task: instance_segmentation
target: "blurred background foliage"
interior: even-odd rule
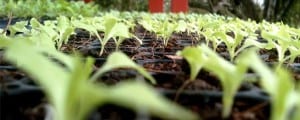
[[[252,19],[256,21],[260,21],[264,19],[268,21],[282,21],[293,26],[297,26],[300,27],[300,0],[189,0],[189,12],[200,13],[215,13],[223,15],[231,16],[235,16],[244,19],[248,19],[248,18]],[[93,1],[100,5],[100,9],[105,11],[108,10],[131,11],[148,11],[148,0],[95,0]],[[171,0],[163,0],[167,3]]]

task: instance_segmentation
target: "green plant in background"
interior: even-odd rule
[[[188,28],[188,23],[187,23],[183,20],[178,20],[180,21],[176,22],[176,26],[177,26],[174,31],[178,33],[182,33],[187,31],[189,35],[190,32]]]
[[[225,29],[219,27],[225,24],[225,21],[221,20],[223,19],[218,19],[216,15],[206,15],[201,17],[203,17],[203,19],[198,19],[195,23],[198,29],[197,28],[197,33],[199,37],[198,41],[199,40],[201,40],[201,36],[203,36],[205,39],[205,44],[209,46],[210,44],[215,52],[218,46],[218,45],[222,43],[222,39],[221,41],[220,38],[213,34],[216,34],[218,32],[225,30]]]
[[[212,47],[212,48],[215,52],[217,48],[222,42],[218,37],[214,35],[215,33],[216,32],[212,29],[207,29],[203,32],[201,32],[201,36],[202,34],[205,38],[206,44],[208,47],[211,43]]]
[[[10,31],[10,36],[2,35],[8,38],[22,38],[25,40],[29,41],[36,46],[44,47],[54,50],[52,49],[56,49],[55,46],[55,40],[57,39],[57,35],[59,35],[51,28],[54,28],[54,24],[52,22],[48,21],[45,22],[45,25],[40,24],[37,20],[33,18],[29,23],[29,25],[28,25],[28,21],[21,21],[16,23],[16,24],[7,26],[9,31]],[[28,29],[27,26],[29,26],[32,28],[30,29]],[[17,34],[15,33],[19,32],[22,33],[17,35]],[[6,33],[7,31],[3,32]]]
[[[27,35],[34,37],[39,37],[44,39],[37,40],[38,39],[32,39],[34,40],[38,43],[36,44],[42,43],[47,44],[46,47],[53,46],[53,48],[60,49],[62,45],[62,43],[67,43],[68,39],[71,34],[73,34],[74,28],[71,26],[63,26],[66,25],[70,25],[70,24],[66,18],[62,16],[58,18],[58,22],[54,21],[44,21],[44,23],[43,24],[38,21],[37,19],[33,18],[30,20],[30,24],[31,28],[30,33]],[[37,41],[41,41],[39,42],[37,42]]]
[[[185,48],[181,51],[177,52],[176,54],[183,57],[189,64],[191,74],[190,72],[190,80],[195,80],[197,76],[201,69],[204,65],[208,59],[208,57],[204,54],[202,50],[196,47],[187,47]]]
[[[114,40],[117,47],[116,46],[116,50],[118,49],[120,45],[125,39],[130,38],[135,38],[141,45],[142,41],[141,40],[129,32],[129,26],[126,24],[119,21],[119,19],[111,15],[106,15],[106,16],[89,19],[82,18],[78,20],[78,19],[73,18],[73,20],[71,20],[72,25],[76,26],[74,27],[84,29],[88,31],[93,35],[95,35],[98,39],[101,45],[101,49],[100,50],[99,55],[102,55],[104,51],[105,46],[110,39]],[[99,33],[100,32],[104,32],[104,37],[102,38]]]
[[[102,21],[104,20],[98,17],[94,18],[88,18],[80,17],[79,19],[72,17],[71,20],[72,25],[76,28],[78,28],[83,29],[89,32],[91,37],[92,35],[97,37],[98,40],[99,38],[102,47],[103,47],[105,46],[101,43],[102,41],[102,39],[98,32],[99,31],[103,31],[104,29],[103,23],[100,22],[104,22]],[[96,26],[97,24],[97,28]]]
[[[25,27],[28,25],[28,21],[19,21],[21,22],[16,22],[15,24],[8,27],[8,29],[10,32],[10,36],[15,36],[17,32],[22,32],[23,33],[28,32],[28,29]]]
[[[158,26],[160,26],[158,29],[156,34],[160,37],[162,37],[164,47],[165,45],[166,47],[171,36],[175,31],[177,27],[178,26],[174,23],[169,22],[167,18],[166,20],[162,21],[164,22],[159,22],[162,23]]]
[[[150,16],[148,15],[150,14],[145,14],[144,12],[142,19],[138,21],[139,24],[143,26],[143,28],[144,28],[148,31],[152,33],[158,33],[158,27],[160,27],[159,25],[159,21],[155,19],[154,19]]]
[[[54,29],[58,32],[59,36],[58,40],[57,41],[57,47],[60,48],[61,48],[61,47],[63,43],[66,44],[67,44],[68,41],[71,34],[74,34],[75,28],[71,23],[69,19],[70,18],[68,18],[65,16],[59,16],[57,19],[57,27]]]
[[[200,38],[200,36],[205,36],[205,41],[206,45],[209,45],[210,42],[213,36],[212,37],[212,32],[217,29],[218,29],[221,24],[220,22],[222,22],[221,20],[219,21],[214,20],[210,19],[208,18],[210,17],[203,17],[205,16],[201,17],[204,19],[198,19],[195,23],[195,24],[197,27],[198,28],[196,32]],[[215,50],[217,46],[218,45],[214,46],[216,44],[213,44],[214,51]],[[212,40],[215,41],[217,40]],[[198,40],[200,40],[199,38]]]
[[[291,39],[293,38],[291,34],[288,32],[291,31],[287,28],[285,27],[282,27],[278,28],[274,28],[273,31],[262,31],[261,35],[264,39],[268,40],[268,42],[272,43],[275,47],[277,51],[278,57],[278,61],[279,65],[281,65],[290,58],[290,56],[295,56],[297,56],[299,53],[292,51],[296,48],[290,47],[295,45],[293,45],[293,44],[295,40]],[[286,54],[287,51],[291,50],[290,53],[292,53],[288,56],[284,54]],[[294,59],[293,57],[292,59]]]
[[[6,39],[0,39],[0,43],[5,47],[5,58],[27,73],[31,77],[42,87],[50,103],[54,106],[55,110],[54,119],[59,120],[81,120],[87,117],[88,113],[95,108],[108,102],[112,103],[136,110],[140,108],[145,109],[154,115],[166,119],[188,119],[193,120],[199,119],[194,114],[164,99],[146,84],[139,82],[125,82],[112,87],[108,87],[100,83],[97,84],[90,82],[89,77],[92,72],[92,67],[94,60],[91,58],[86,58],[84,62],[79,56],[68,56],[63,54],[38,47],[33,46],[27,41],[20,39],[13,39],[13,41],[9,41]],[[55,62],[46,55],[48,54],[63,64],[67,66],[63,66],[57,62]],[[112,55],[122,60],[122,53],[116,53]],[[37,65],[42,65],[42,67],[32,67]],[[111,69],[106,67],[104,71]]]
[[[129,32],[129,26],[121,22],[120,23],[116,17],[108,16],[104,16],[104,38],[100,41],[102,41],[101,43],[105,45],[110,39],[113,39],[115,42],[117,46],[116,45],[116,50],[117,50],[122,42],[127,38],[135,37],[136,41],[137,39],[139,43],[142,44],[142,41]],[[103,53],[104,48],[101,48],[100,55]]]
[[[76,27],[72,26],[70,20],[65,16],[60,16],[56,18],[58,19],[57,20],[49,21],[51,20],[45,21],[43,22],[45,23],[40,23],[37,19],[33,18],[30,21],[30,25],[32,29],[30,29],[31,35],[38,36],[45,35],[49,38],[41,37],[45,39],[39,41],[45,41],[48,39],[52,40],[53,41],[56,48],[59,49],[61,48],[62,44],[67,44],[68,41],[70,36],[73,34],[74,34],[75,28]],[[27,35],[29,35],[28,32]]]
[[[46,17],[54,18],[61,15],[69,16],[80,16],[78,15],[87,16],[95,16],[98,11],[98,6],[92,3],[86,4],[82,1],[74,2],[76,1],[70,1],[70,2],[63,0],[34,0],[36,1],[28,0],[12,0],[4,1],[6,0],[1,0],[0,2],[0,6],[1,10],[0,17],[6,17],[11,11],[14,17],[15,16],[18,18],[28,18],[32,17],[39,18]]]
[[[293,40],[291,44],[293,45],[289,47],[290,56],[289,56],[290,58],[289,63],[293,63],[295,60],[300,54],[300,49],[299,51],[300,47],[300,41],[299,43],[300,39],[300,29],[291,29],[291,33],[293,37],[292,38]]]

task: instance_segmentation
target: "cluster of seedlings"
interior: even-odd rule
[[[13,69],[26,74],[22,77],[30,77],[39,86],[54,109],[53,111],[56,120],[86,119],[92,111],[107,102],[128,108],[135,111],[144,112],[139,114],[150,113],[154,116],[164,119],[220,119],[224,118],[235,119],[260,119],[283,120],[290,119],[297,120],[300,116],[300,95],[298,79],[299,73],[300,35],[300,29],[292,28],[281,23],[270,23],[265,21],[257,23],[250,20],[246,21],[239,19],[209,14],[205,15],[193,14],[152,14],[140,12],[118,12],[114,11],[101,13],[95,17],[72,16],[74,17],[60,16],[53,20],[40,21],[34,18],[29,20],[21,21],[9,26],[7,30],[1,29],[0,42],[1,54],[0,65],[4,72]],[[6,74],[1,78],[7,78]]]

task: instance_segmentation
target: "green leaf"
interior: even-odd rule
[[[123,23],[117,23],[115,27],[116,31],[116,32],[118,36],[115,36],[114,38],[116,45],[116,50],[118,49],[120,45],[125,39],[130,37],[131,35],[131,33],[129,31],[129,27],[127,26]],[[117,37],[119,38],[116,38]]]
[[[150,80],[151,83],[156,84],[156,82],[154,78],[142,67],[133,62],[130,58],[123,53],[121,52],[115,52],[110,55],[109,56],[103,66],[93,75],[91,79],[92,81],[96,81],[96,79],[104,73],[112,70],[118,68],[132,68],[134,69],[149,80]]]
[[[271,92],[276,90],[276,87],[271,84],[274,84],[274,80],[276,79],[275,74],[270,71],[269,69],[263,62],[256,54],[254,50],[248,50],[243,53],[242,54],[240,59],[239,60],[240,63],[247,64],[258,74],[262,77],[261,80],[262,78],[261,84],[264,89],[268,92]]]
[[[285,120],[289,118],[288,115],[296,103],[297,99],[297,97],[294,90],[294,85],[292,81],[294,81],[290,74],[285,70],[280,67],[277,67],[276,71],[272,72],[260,59],[255,53],[252,49],[251,51],[245,52],[242,59],[240,59],[240,62],[250,65],[251,68],[261,77],[261,81],[260,83],[262,87],[270,96],[272,104],[271,115],[271,120]]]
[[[61,16],[57,18],[57,26],[56,28],[59,34],[59,38],[57,42],[58,46],[58,48],[60,48],[63,42],[65,45],[68,41],[70,35],[74,33],[75,28],[71,25],[70,21],[67,17],[63,16]]]
[[[62,108],[60,101],[64,100],[65,88],[67,83],[66,79],[68,79],[67,71],[64,69],[59,69],[58,64],[56,64],[50,60],[49,59],[45,59],[45,56],[40,53],[37,54],[37,53],[36,49],[25,42],[17,41],[16,40],[6,51],[5,56],[8,60],[13,62],[13,63],[18,65],[18,67],[22,69],[28,73],[33,79],[37,80],[37,81],[45,91],[48,96],[52,102],[56,105],[58,105]],[[33,67],[37,65],[44,65],[41,67]]]
[[[299,49],[294,46],[290,46],[288,49],[290,53],[290,56],[286,58],[289,58],[290,59],[289,62],[291,65],[295,60],[300,54],[300,53]]]
[[[270,50],[276,47],[275,46],[275,45],[270,42],[266,43],[259,42],[253,39],[249,39],[245,40],[245,41],[243,46],[247,47],[248,46],[253,46],[257,48],[265,49]]]
[[[89,20],[85,22],[81,20],[76,20],[74,17],[71,21],[72,25],[76,28],[79,28],[84,29],[88,31],[92,34],[96,36],[99,40],[103,48],[104,46],[102,42],[102,39],[99,35],[97,30],[97,26],[96,28],[95,26],[91,24],[92,20],[86,18],[82,18],[82,19],[86,19]]]
[[[142,20],[138,22],[140,23],[138,24],[140,24],[147,30],[151,32],[154,32],[155,30],[154,31],[155,27],[154,29],[150,22],[145,21],[147,20]]]
[[[176,54],[184,57],[184,59],[186,59],[189,64],[190,70],[191,68],[190,80],[195,80],[198,74],[208,58],[204,55],[201,49],[194,47],[185,47],[187,48],[183,48],[185,49],[181,51]]]
[[[103,41],[105,44],[110,38],[114,37],[115,33],[118,31],[120,31],[115,28],[115,27],[117,23],[118,23],[117,18],[110,16],[106,16],[104,19],[104,24],[105,28],[104,33],[105,33]]]
[[[188,26],[186,22],[182,20],[179,20],[177,24],[176,25],[175,31],[178,32],[184,32],[188,29],[187,25]]]
[[[203,68],[212,73],[216,75],[220,80],[222,85],[223,91],[223,117],[228,117],[230,114],[231,108],[233,103],[233,99],[235,94],[242,82],[244,78],[244,76],[247,70],[247,66],[248,65],[239,63],[236,65],[234,65],[226,60],[219,56],[213,51],[211,49],[204,45],[202,45],[197,48],[189,47],[188,47],[183,50],[177,54],[182,56],[186,59],[189,64],[191,71],[190,80],[194,80],[199,72],[201,68]]]
[[[272,104],[272,110],[271,119],[274,120],[285,120],[289,118],[289,114],[290,112],[293,108],[297,101],[297,99],[294,93],[294,83],[291,81],[294,81],[291,75],[285,70],[281,68],[277,68],[279,69],[276,69],[275,74],[277,75],[277,79],[276,79],[274,84],[276,87],[276,91],[272,91],[273,96],[271,96]]]
[[[25,71],[42,87],[50,101],[54,106],[56,110],[55,119],[61,120],[82,119],[87,115],[88,111],[82,111],[80,106],[84,106],[85,110],[90,110],[96,107],[95,105],[104,100],[105,100],[103,96],[100,98],[98,94],[105,91],[92,92],[85,89],[85,84],[87,84],[89,76],[92,70],[93,60],[88,58],[86,63],[82,63],[82,59],[78,57],[72,58],[70,62],[75,66],[67,70],[57,63],[55,63],[42,53],[48,51],[42,51],[38,48],[32,46],[26,42],[22,41],[15,41],[6,49],[5,57],[9,60],[18,65],[18,67]],[[93,96],[93,99],[90,99],[90,101],[82,102],[82,95],[86,95]],[[33,67],[37,65],[42,67]],[[94,97],[96,93],[97,97]],[[100,88],[96,89],[99,90]]]
[[[285,59],[285,53],[288,49],[289,46],[291,42],[291,38],[289,34],[283,29],[276,31],[275,30],[271,32],[263,31],[262,30],[261,36],[269,42],[273,44],[274,44],[275,47],[278,53],[278,61],[280,66],[284,61]]]
[[[222,85],[223,91],[223,106],[224,104],[223,113],[223,117],[228,117],[230,114],[231,108],[233,104],[233,100],[234,96],[241,84],[244,79],[244,76],[247,70],[247,65],[239,63],[236,64],[238,65],[234,65],[221,57],[209,48],[206,46],[202,45],[201,48],[208,57],[209,61],[208,59],[203,68],[213,73],[220,79]]]
[[[160,117],[164,119],[181,120],[199,120],[199,119],[196,114],[190,112],[179,106],[174,103],[169,102],[158,94],[146,84],[140,82],[136,82],[132,81],[133,82],[122,83],[112,88],[109,95],[110,101],[118,105],[125,106],[125,107],[133,109],[137,111],[144,111],[149,112],[154,115]]]
[[[40,51],[42,50],[25,41],[17,40],[8,45],[5,54],[5,58],[15,64],[37,82],[45,92],[48,99],[54,106],[55,110],[54,115],[54,119],[59,120],[80,120],[85,119],[90,111],[98,106],[108,102],[126,107],[134,110],[138,110],[142,109],[148,111],[153,115],[168,119],[185,119],[194,120],[198,119],[197,115],[186,110],[181,107],[170,102],[159,95],[155,91],[145,84],[136,82],[136,83],[131,82],[121,83],[113,87],[107,87],[102,84],[97,84],[87,81],[91,73],[94,60],[88,57],[84,63],[80,57],[76,57],[64,56],[70,58],[73,68],[66,69],[58,63],[49,58],[43,53],[49,53],[46,51]],[[110,60],[113,64],[114,55],[113,54]],[[139,67],[133,65],[133,63],[127,62],[132,66],[137,68]],[[124,57],[120,59],[127,61],[130,59],[123,59]],[[116,57],[121,56],[116,53],[115,52]],[[142,71],[141,68],[137,71]],[[105,70],[108,67],[104,67]]]
[[[160,23],[160,26],[159,24],[157,28],[154,28],[158,30],[155,30],[157,35],[161,37],[162,37],[164,46],[168,46],[167,45],[169,38],[170,36],[171,38],[172,33],[175,32],[177,25],[168,21],[168,19],[165,19],[164,21]]]
[[[37,29],[42,26],[39,21],[35,18],[33,18],[30,20],[30,24],[32,28]]]
[[[29,23],[26,21],[19,21],[21,22],[17,22],[13,25],[10,25],[8,29],[9,29],[10,33],[10,36],[14,36],[17,32],[23,32],[24,33],[28,31],[28,28],[27,30],[26,25]]]

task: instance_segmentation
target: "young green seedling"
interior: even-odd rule
[[[178,33],[182,33],[188,31],[188,35],[189,33],[188,24],[183,20],[178,20],[180,21],[176,22],[176,27],[174,31]]]
[[[119,23],[117,18],[109,15],[108,15],[101,18],[97,18],[88,20],[89,21],[84,21],[74,20],[73,23],[74,26],[80,28],[82,28],[90,32],[94,35],[96,35],[98,39],[101,44],[101,49],[99,54],[101,55],[103,54],[106,43],[111,39],[115,39],[114,40],[117,46],[116,49],[118,49],[120,44],[127,38],[133,37],[136,38],[141,44],[141,40],[140,40],[129,32],[129,27],[125,24],[120,22]],[[98,31],[103,31],[104,33],[104,38],[102,39],[98,33]],[[102,22],[103,22],[103,24],[99,24]]]
[[[213,50],[216,51],[219,44],[223,43],[222,42],[218,37],[214,35],[215,33],[213,29],[206,29],[205,31],[201,32],[200,31],[200,35],[203,35],[205,37],[206,45],[209,45],[211,42]]]
[[[51,49],[56,49],[55,44],[56,46],[56,40],[58,40],[59,36],[58,38],[59,34],[54,30],[55,26],[54,23],[51,21],[45,21],[45,25],[43,25],[34,18],[33,17],[30,21],[30,25],[32,29],[30,30],[30,34],[28,35],[30,40],[36,44],[36,46],[37,46],[45,47]]]
[[[239,62],[249,65],[261,78],[260,84],[265,91],[270,95],[271,101],[271,120],[285,120],[289,118],[288,115],[291,111],[293,107],[296,103],[297,99],[294,89],[295,87],[293,83],[293,79],[289,73],[285,70],[283,68],[279,67],[276,68],[275,72],[272,72],[260,59],[258,55],[252,50],[246,52],[241,55],[241,59],[239,59]]]
[[[298,40],[296,41],[295,39],[293,42],[292,40],[292,45],[288,47],[288,49],[290,54],[287,58],[286,56],[286,59],[289,59],[289,63],[291,64],[294,63],[295,59],[300,55],[300,49],[299,51],[300,47],[300,44]]]
[[[205,18],[204,16],[203,19],[199,19],[197,20],[196,25],[198,29],[197,28],[197,33],[199,37],[203,36],[205,37],[205,41],[206,45],[210,45],[208,44],[212,43],[213,49],[216,50],[217,46],[221,43],[220,40],[213,35],[214,32],[219,30],[221,25],[224,24],[226,24],[221,21],[222,20],[213,20],[208,18],[210,17]],[[197,40],[201,40],[200,38]]]
[[[150,16],[144,16],[143,19],[139,20],[138,23],[144,27],[144,28],[150,32],[154,32],[154,27],[152,26],[154,21],[152,20]]]
[[[157,35],[161,37],[162,37],[164,46],[167,46],[168,42],[170,38],[173,33],[174,32],[175,32],[177,25],[168,21],[168,19],[167,19],[162,22],[160,27],[156,29],[159,29],[155,31],[157,31]]]
[[[224,104],[223,113],[223,117],[228,117],[230,113],[232,104],[233,104],[233,98],[241,83],[244,78],[244,75],[247,69],[247,66],[243,64],[237,63],[237,65],[233,65],[233,64],[225,60],[221,57],[216,54],[216,53],[206,46],[204,45],[203,45],[196,48],[191,48],[189,47],[178,53],[178,54],[183,56],[187,61],[189,64],[191,71],[190,80],[194,80],[199,72],[201,68],[203,68],[213,73],[218,77],[219,77],[223,88],[223,106]]]
[[[113,34],[113,37],[112,37],[115,42],[116,46],[116,50],[118,50],[121,44],[124,40],[128,38],[132,38],[132,37],[140,43],[138,44],[142,44],[142,41],[134,35],[129,32],[129,28],[130,30],[129,26],[128,26],[125,24],[121,22],[119,23],[117,23],[115,24],[113,30],[114,28],[114,33],[110,33]]]
[[[234,96],[241,84],[244,79],[245,74],[248,68],[248,66],[239,62],[236,63],[236,65],[233,64],[224,59],[217,54],[209,48],[206,46],[202,45],[201,48],[208,57],[209,60],[207,61],[203,67],[210,72],[214,73],[220,80],[222,85],[223,91],[223,99],[222,97],[223,102],[223,106],[224,106],[222,114],[223,117],[228,117],[230,114],[231,108],[233,104],[233,100]],[[241,58],[236,58],[239,59]]]
[[[101,55],[104,49],[105,45],[103,42],[102,38],[99,34],[98,31],[101,30],[103,31],[105,29],[103,25],[99,26],[98,23],[96,27],[94,23],[93,25],[93,19],[89,19],[81,18],[80,20],[73,18],[71,20],[72,25],[76,28],[80,28],[88,31],[89,32],[91,33],[89,34],[96,36],[99,41],[101,45],[101,51],[100,55]]]
[[[287,60],[285,54],[288,50],[289,46],[290,46],[292,41],[291,38],[290,34],[287,31],[289,30],[283,28],[279,30],[270,31],[272,32],[262,31],[261,36],[269,42],[273,44],[274,44],[275,47],[277,51],[278,57],[278,64],[281,65]]]
[[[85,4],[84,2],[80,1],[75,1],[55,0],[56,1],[50,0],[34,0],[36,1],[28,0],[23,0],[19,1],[11,0],[7,0],[5,1],[1,1],[0,8],[2,8],[0,13],[1,17],[6,16],[8,13],[12,12],[15,17],[20,18],[28,18],[32,17],[36,18],[47,17],[54,18],[62,14],[63,14],[70,17],[71,16],[77,16],[81,15],[86,16],[95,16],[98,11],[98,6],[93,3],[91,3]]]
[[[110,39],[114,39],[117,46],[116,49],[118,49],[120,44],[127,38],[133,37],[133,36],[129,31],[129,26],[126,25],[126,24],[119,22],[117,18],[112,16],[105,16],[104,19],[104,37],[102,41],[103,44],[105,45]],[[100,55],[103,53],[104,48],[101,48]],[[142,43],[140,39],[137,39],[140,44]],[[135,38],[137,38],[136,36]]]
[[[28,21],[19,21],[21,22],[17,22],[13,25],[10,25],[8,28],[8,29],[10,32],[10,36],[15,36],[16,33],[19,32],[25,33],[29,31],[26,27],[28,25]]]
[[[208,58],[199,47],[187,47],[185,48],[181,51],[177,52],[176,54],[183,57],[188,63],[190,68],[190,80],[195,80],[197,76],[201,69],[208,59]]]
[[[177,93],[175,97],[175,100],[177,100],[179,96],[179,95],[189,83],[194,81],[196,78],[201,69],[208,59],[206,55],[202,52],[202,50],[196,47],[187,47],[183,49],[185,50],[180,51],[176,53],[177,55],[181,56],[188,62],[190,70],[190,76],[189,80],[185,81],[181,87],[179,88]]]
[[[159,23],[161,22],[152,18],[148,15],[147,17],[147,15],[143,17],[143,19],[138,21],[139,24],[143,26],[146,30],[152,33],[153,33],[157,34],[159,29],[157,28],[161,27]],[[156,36],[157,38],[157,35]]]
[[[186,119],[195,120],[199,118],[196,115],[176,105],[169,102],[158,94],[146,84],[139,82],[134,82],[120,83],[118,86],[108,87],[100,83],[97,84],[90,82],[89,77],[92,72],[92,68],[94,60],[91,58],[87,58],[83,63],[82,58],[77,56],[73,57],[65,55],[63,56],[69,59],[66,61],[59,61],[63,63],[70,63],[74,67],[63,66],[47,57],[47,50],[33,46],[21,40],[15,40],[7,43],[5,54],[5,58],[11,62],[18,65],[16,66],[23,70],[41,86],[50,102],[55,108],[53,119],[58,120],[80,120],[85,119],[90,112],[98,106],[108,102],[129,108],[135,110],[142,108],[148,111],[154,115],[166,119]],[[41,67],[32,67],[37,65],[41,65]],[[61,55],[53,55],[54,57]],[[107,69],[107,67],[103,69]]]
[[[59,35],[59,39],[57,40],[57,44],[58,48],[62,48],[61,47],[63,43],[66,44],[67,44],[68,41],[71,34],[74,34],[74,31],[75,29],[71,24],[70,20],[65,16],[59,16],[57,19],[57,27],[55,28],[57,31]]]

